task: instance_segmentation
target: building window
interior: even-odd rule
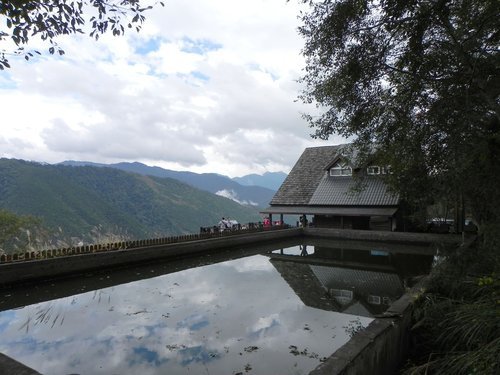
[[[381,300],[380,296],[370,295],[369,295],[367,299],[367,302],[371,304],[381,305]]]
[[[344,164],[336,163],[330,170],[330,176],[352,176],[352,168],[346,164]]]
[[[378,166],[371,166],[367,167],[367,174],[370,175],[379,175],[381,172],[381,168]],[[385,173],[385,169],[383,168],[382,169]]]
[[[336,300],[340,303],[344,305],[349,303],[352,301],[353,297],[353,292],[349,290],[335,289],[330,289],[330,295]]]
[[[392,174],[391,168],[390,166],[386,166],[381,168],[381,173],[384,174]]]

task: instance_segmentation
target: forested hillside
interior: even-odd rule
[[[246,186],[226,176],[214,173],[204,173],[200,174],[186,171],[177,171],[165,169],[155,166],[148,166],[144,164],[136,162],[130,163],[103,164],[80,161],[67,161],[60,163],[64,165],[83,166],[89,165],[92,166],[116,168],[125,171],[149,176],[173,178],[196,188],[229,198],[243,205],[250,206],[254,206],[263,208],[268,206],[277,189],[272,189],[261,186]]]
[[[87,241],[95,240],[96,233],[111,233],[130,238],[144,238],[198,232],[200,226],[214,225],[223,216],[228,216],[242,222],[256,221],[260,219],[257,210],[242,206],[230,200],[197,189],[170,178],[159,178],[120,171],[114,168],[80,167],[57,165],[47,165],[11,159],[0,159],[0,208],[24,215],[29,214],[40,218],[44,226],[65,236],[77,238]]]

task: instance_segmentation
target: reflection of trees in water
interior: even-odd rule
[[[65,315],[64,309],[58,308],[55,303],[50,303],[48,304],[44,304],[43,307],[38,307],[38,311],[36,311],[34,317],[28,316],[25,322],[19,329],[19,331],[25,329],[25,332],[28,333],[31,325],[35,326],[41,324],[50,324],[50,328],[53,328],[58,322],[60,326],[64,323]]]
[[[69,306],[77,305],[78,301],[78,296],[73,296],[70,301],[69,298],[52,302],[44,303],[35,307],[34,315],[30,313],[18,330],[19,331],[25,330],[25,333],[29,333],[30,328],[39,325],[46,325],[53,329],[57,325],[61,327],[64,323],[69,301]],[[95,290],[91,299],[99,304],[103,302],[111,305],[111,295],[105,291],[101,290]]]
[[[110,304],[111,302],[111,294],[108,294],[106,293],[102,290],[95,290],[93,294],[93,300],[97,300],[97,303],[101,303],[102,297],[107,294],[107,303]]]

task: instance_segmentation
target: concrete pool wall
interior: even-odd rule
[[[410,333],[412,321],[412,313],[415,302],[424,291],[427,278],[423,278],[420,282],[391,305],[384,314],[373,321],[364,329],[358,332],[345,344],[331,355],[331,356],[308,375],[358,375],[362,374],[379,375],[397,374],[402,362],[407,356],[410,340]]]
[[[130,249],[116,249],[111,251],[89,252],[64,256],[58,256],[53,258],[6,262],[0,264],[0,288],[15,284],[47,278],[63,277],[91,270],[149,261],[210,252],[227,248],[278,240],[299,238],[320,238],[388,242],[412,245],[432,244],[436,246],[441,245],[459,244],[462,240],[461,235],[447,235],[416,233],[354,230],[344,230],[324,228],[290,228],[277,230],[237,234],[228,236],[165,244],[157,244],[152,240],[150,245],[143,246]]]
[[[175,243],[158,245],[151,245],[129,249],[120,249],[111,251],[93,252],[36,260],[13,262],[0,264],[0,288],[15,284],[43,279],[50,279],[72,275],[87,271],[143,262],[149,262],[157,260],[204,253],[249,244],[256,244],[268,241],[272,241],[298,237],[303,233],[300,227],[291,229],[275,230],[267,232],[247,233],[236,235]]]

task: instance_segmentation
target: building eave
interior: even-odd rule
[[[385,216],[392,217],[399,208],[395,206],[379,207],[358,207],[360,206],[352,207],[319,206],[297,205],[293,206],[291,205],[278,205],[276,206],[271,206],[259,212],[262,214],[272,214],[295,215],[300,215],[304,214],[309,215],[322,215],[345,216]]]

